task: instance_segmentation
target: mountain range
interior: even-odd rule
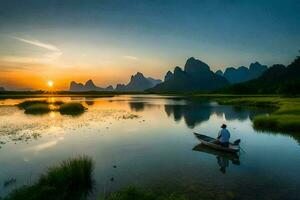
[[[208,91],[213,90],[229,85],[229,81],[226,78],[211,71],[209,66],[205,63],[192,57],[186,61],[183,71],[180,67],[176,66],[173,73],[169,71],[165,74],[164,82],[159,84],[152,88],[146,91],[153,92],[187,92],[204,91]]]
[[[70,83],[70,87],[69,90],[75,92],[92,91],[113,91],[113,87],[111,86],[105,87],[107,88],[102,88],[95,85],[92,80],[88,80],[85,84],[79,83],[75,83],[77,82],[73,81]]]
[[[74,81],[71,82],[69,91],[133,91],[137,92],[146,90],[147,89],[151,88],[158,84],[162,82],[161,80],[152,78],[150,77],[146,78],[142,73],[138,72],[134,75],[132,75],[128,84],[117,84],[116,88],[114,90],[113,86],[109,86],[105,88],[102,88],[95,85],[92,80],[88,80],[84,85],[81,83],[77,83]]]
[[[234,84],[219,91],[227,93],[244,94],[273,94],[277,93],[282,94],[300,94],[300,56],[298,56],[292,63],[286,66],[279,64],[274,65],[267,69],[262,75],[255,79],[250,80],[242,83]]]
[[[223,76],[231,83],[238,83],[247,81],[258,77],[263,74],[262,73],[268,69],[266,65],[262,65],[258,62],[256,62],[250,64],[249,68],[242,66],[237,68],[231,67],[226,68],[224,72],[224,73],[220,70],[216,71],[216,74]]]
[[[5,88],[4,87],[0,87],[0,91],[5,91]]]
[[[209,91],[229,93],[245,94],[272,93],[278,93],[299,94],[300,88],[300,80],[299,76],[300,72],[300,57],[298,56],[292,63],[287,66],[277,64],[270,67],[270,68],[257,62],[249,64],[249,68],[242,66],[238,68],[229,67],[225,69],[224,73],[220,70],[212,72],[207,64],[193,57],[187,59],[183,69],[178,66],[175,67],[173,72],[169,71],[165,74],[164,81],[158,79],[154,79],[150,77],[146,78],[142,73],[138,72],[134,75],[132,75],[128,84],[118,84],[115,89],[111,86],[104,88],[99,87],[94,84],[92,80],[87,81],[84,85],[81,83],[71,82],[70,87],[70,91],[128,91],[137,92],[144,91],[157,93],[170,92],[205,92]]]
[[[142,73],[138,72],[136,74],[131,76],[129,83],[127,85],[123,84],[119,84],[117,85],[115,90],[118,91],[143,91],[147,89],[151,88],[162,82],[161,80],[152,78],[150,77],[146,78]]]

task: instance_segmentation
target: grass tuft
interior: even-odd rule
[[[61,114],[66,115],[78,115],[83,113],[87,108],[86,108],[80,103],[65,103],[62,101],[56,101],[38,100],[29,100],[20,103],[17,105],[20,109],[24,109],[26,114],[45,114],[51,111],[59,111]]]
[[[51,111],[51,110],[48,104],[47,104],[37,103],[39,104],[35,104],[25,107],[24,109],[26,114],[45,114]]]
[[[91,191],[93,186],[92,172],[94,168],[94,164],[91,158],[84,156],[79,157],[62,162],[60,165],[49,168],[46,174],[42,175],[38,181],[34,184],[25,186],[15,190],[6,197],[5,200],[39,200],[41,199],[46,200],[50,200],[54,199],[58,200],[69,199],[83,199],[87,197]]]
[[[86,109],[81,103],[65,103],[61,105],[59,109],[59,112],[64,115],[78,115],[83,113]]]
[[[24,101],[18,104],[17,106],[22,109],[25,109],[31,106],[38,104],[43,104],[47,105],[49,103],[45,100],[28,100]]]

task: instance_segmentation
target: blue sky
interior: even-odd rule
[[[257,61],[269,65],[277,63],[288,64],[298,53],[300,45],[300,1],[296,0],[279,1],[275,0],[250,1],[242,0],[206,0],[188,1],[154,0],[150,1],[136,0],[52,0],[48,1],[34,0],[0,0],[0,70],[3,77],[0,85],[6,85],[17,88],[20,84],[30,87],[25,81],[15,84],[11,77],[16,73],[20,73],[29,78],[30,72],[35,71],[34,80],[39,81],[56,78],[60,88],[68,85],[68,81],[72,78],[81,81],[91,77],[100,85],[114,84],[128,81],[129,75],[139,70],[147,75],[162,78],[167,70],[173,69],[176,65],[183,66],[187,58],[193,56],[209,64],[212,70],[223,69],[228,66],[247,66],[252,62]],[[59,78],[58,72],[64,73],[65,78]]]

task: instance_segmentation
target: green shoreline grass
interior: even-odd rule
[[[274,111],[269,115],[264,115],[256,116],[253,121],[253,126],[256,130],[265,131],[271,131],[296,134],[300,132],[300,98],[273,97],[243,97],[241,98],[216,98],[216,101],[220,104],[226,105],[243,106],[271,108],[274,108]]]
[[[94,182],[92,176],[93,171],[94,167],[94,163],[92,159],[86,156],[80,156],[75,158],[64,161],[60,164],[49,168],[34,184],[30,185],[25,185],[19,188],[14,190],[6,197],[2,200],[50,200],[57,199],[55,200],[72,199],[85,199],[90,193],[92,191]]]

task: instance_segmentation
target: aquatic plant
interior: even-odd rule
[[[31,106],[38,104],[43,104],[47,105],[49,103],[45,100],[28,100],[24,101],[18,104],[17,106],[22,109],[25,109]]]
[[[62,101],[57,101],[37,100],[27,100],[22,102],[17,105],[20,109],[24,109],[26,114],[43,114],[47,113],[51,111],[59,111],[61,114],[66,115],[78,115],[83,113],[87,108],[86,108],[80,103],[75,103],[71,102],[69,103],[65,103]]]
[[[39,103],[37,104],[33,104],[24,108],[26,114],[45,114],[51,111],[51,110],[48,104]]]
[[[27,100],[22,102],[17,105],[20,109],[24,109],[26,114],[44,114],[57,109],[57,106],[59,106],[63,104],[65,102],[60,101],[56,101],[38,100]]]
[[[88,108],[86,108],[80,103],[76,103],[70,102],[72,103],[66,103],[62,104],[59,108],[59,112],[64,115],[77,115],[82,113]]]
[[[91,191],[93,187],[93,183],[92,174],[94,167],[94,163],[91,158],[84,156],[79,157],[64,161],[59,165],[49,168],[45,174],[43,174],[35,184],[22,186],[22,187],[13,191],[4,199],[7,200],[41,200],[39,199],[47,200],[54,199],[58,200],[67,199],[83,199],[87,197]]]
[[[186,197],[182,195],[170,194],[158,194],[153,192],[140,189],[139,189],[135,187],[131,186],[117,192],[110,193],[107,197],[100,197],[99,200],[187,200],[187,198]]]

